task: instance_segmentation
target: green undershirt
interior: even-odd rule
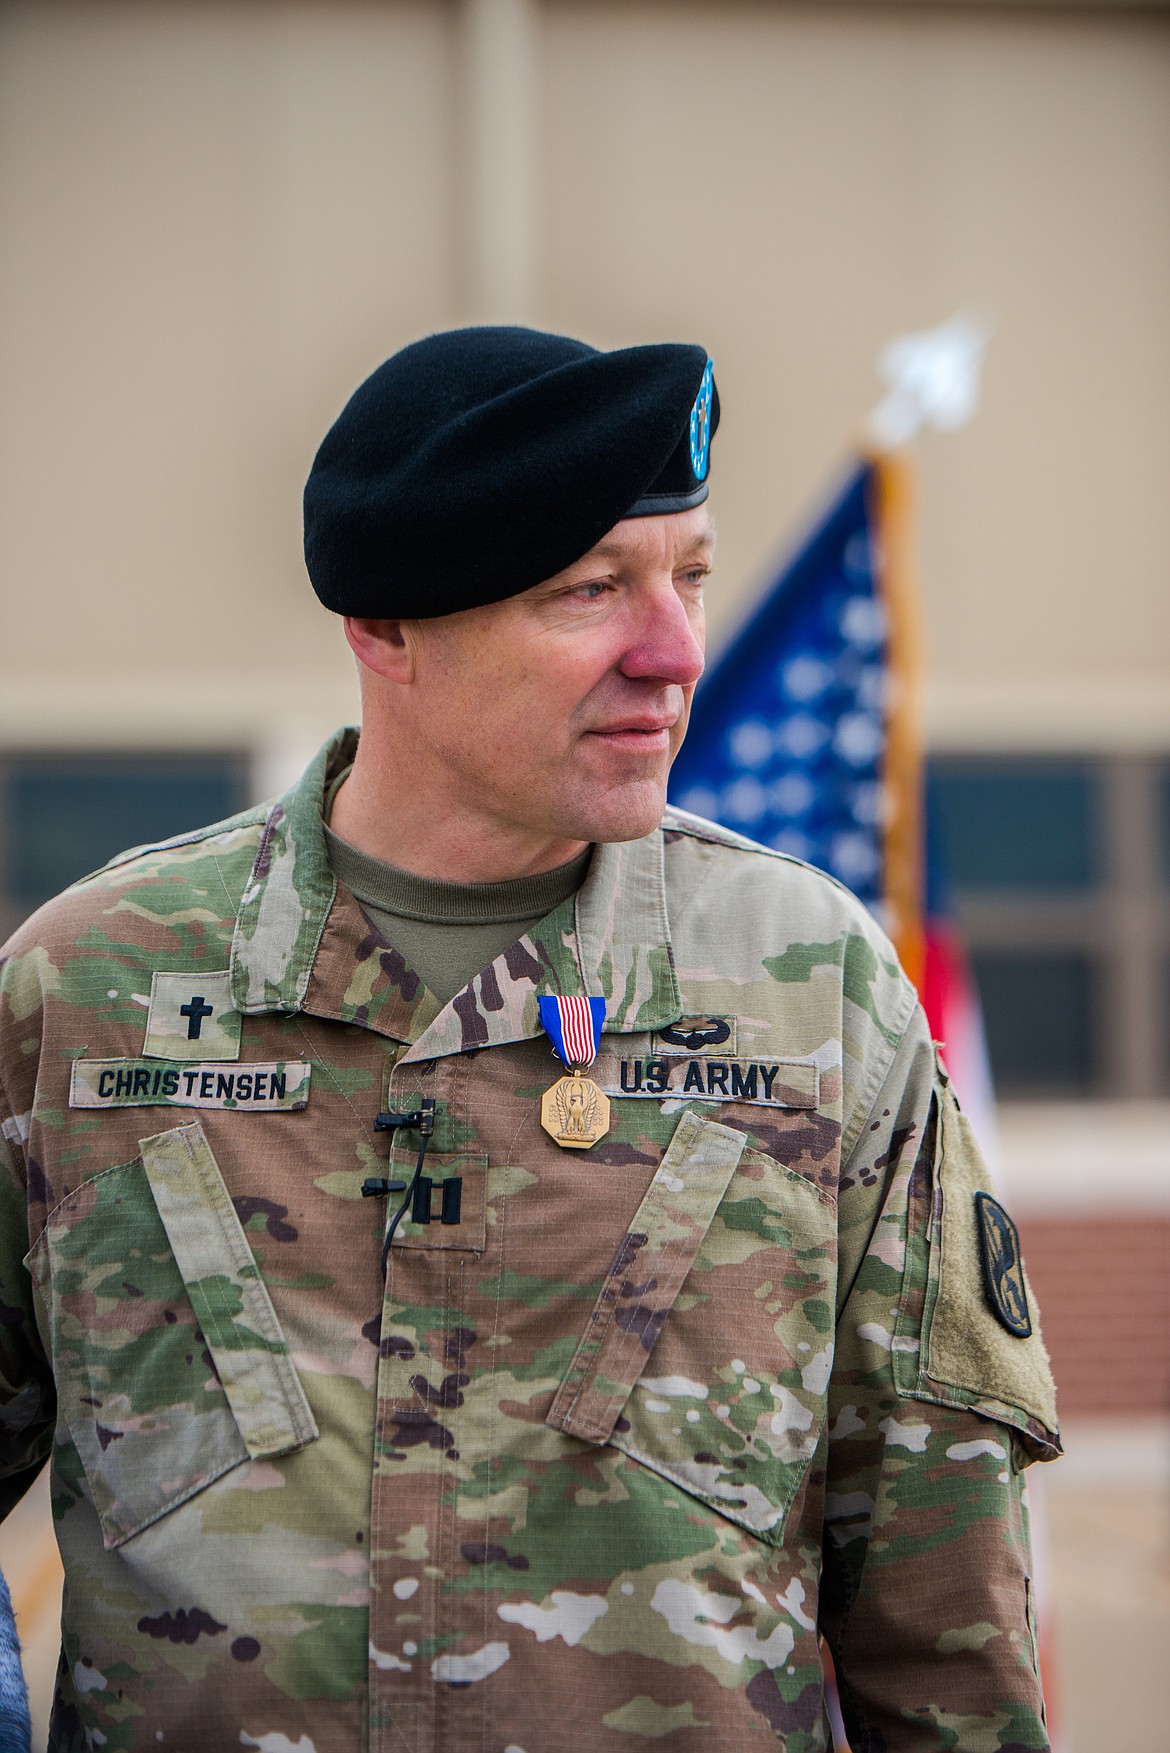
[[[592,846],[570,862],[538,875],[494,883],[465,885],[417,876],[361,852],[326,826],[324,830],[329,861],[335,875],[356,897],[380,934],[394,947],[440,1002],[446,1003],[498,955],[579,888],[588,870]]]

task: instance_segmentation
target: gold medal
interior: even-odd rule
[[[559,1147],[573,1149],[589,1149],[606,1135],[610,1124],[610,1101],[596,1083],[579,1069],[574,1069],[550,1086],[541,1099],[541,1124]]]
[[[541,1125],[560,1148],[589,1149],[607,1134],[611,1120],[609,1099],[585,1072],[595,1059],[606,1012],[605,998],[576,995],[539,995],[537,1001],[541,1025],[552,1041],[554,1052],[569,1071],[545,1092],[541,1100]]]

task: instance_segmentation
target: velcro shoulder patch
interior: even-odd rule
[[[1017,1230],[1013,1221],[1001,1205],[987,1193],[979,1191],[974,1194],[985,1292],[989,1306],[1002,1326],[1016,1337],[1028,1339],[1033,1331]]]

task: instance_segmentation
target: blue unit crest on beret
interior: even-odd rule
[[[1001,1325],[1015,1337],[1026,1338],[1033,1333],[1017,1229],[1012,1220],[1000,1204],[988,1194],[979,1191],[975,1198],[984,1283],[988,1303]]]
[[[698,393],[691,411],[689,427],[691,462],[695,477],[700,482],[705,480],[708,472],[711,434],[711,410],[713,394],[713,362],[708,358]]]

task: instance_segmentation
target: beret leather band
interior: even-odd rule
[[[666,514],[691,509],[707,500],[709,488],[705,481],[688,494],[654,494],[644,495],[624,515],[629,518]]]
[[[479,327],[434,334],[395,353],[359,387],[321,443],[304,491],[305,559],[314,589],[324,606],[339,614],[385,618],[437,616],[514,596],[571,565],[623,518],[688,510],[707,498],[710,441],[719,421],[719,404],[710,361],[701,346],[657,344],[603,352],[571,338],[523,328]]]

